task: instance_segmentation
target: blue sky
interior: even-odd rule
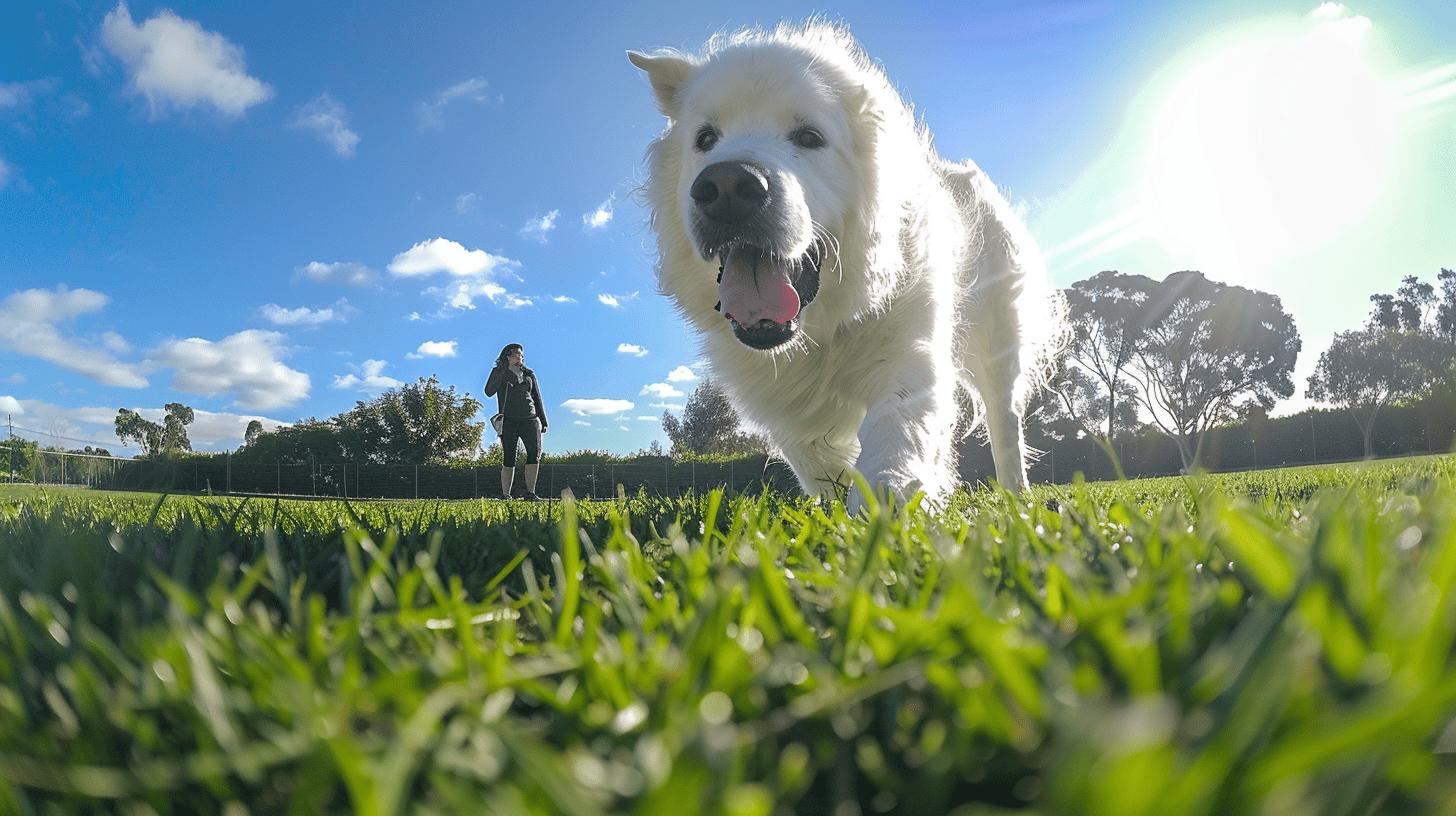
[[[108,428],[119,406],[154,412],[174,400],[199,410],[191,435],[199,449],[235,448],[250,417],[272,423],[333,415],[395,383],[430,374],[476,395],[500,346],[521,341],[540,376],[552,421],[546,449],[634,451],[662,437],[659,415],[682,404],[701,371],[695,342],[654,287],[652,240],[633,190],[642,180],[644,146],[662,128],[645,81],[624,58],[626,49],[697,48],[713,31],[825,13],[846,23],[927,120],[943,155],[976,159],[1024,212],[1060,286],[1109,267],[1159,277],[1182,267],[1280,294],[1306,339],[1298,372],[1308,373],[1332,332],[1355,326],[1368,310],[1368,294],[1456,263],[1456,162],[1456,5],[1448,2],[1302,3],[931,3],[903,9],[876,3],[658,3],[605,12],[596,4],[170,3],[11,2],[0,8],[0,406],[20,426],[122,449]],[[1283,92],[1277,109],[1255,99],[1268,86]]]

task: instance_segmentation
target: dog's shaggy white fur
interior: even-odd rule
[[[1047,286],[1039,251],[1003,196],[975,164],[946,162],[936,154],[929,135],[880,69],[842,27],[817,22],[719,35],[698,56],[672,51],[627,55],[648,77],[669,127],[649,146],[647,193],[660,255],[659,286],[700,335],[711,367],[746,422],[763,430],[810,495],[842,495],[856,469],[873,485],[906,496],[919,489],[939,501],[957,484],[954,430],[959,426],[957,388],[967,389],[990,441],[998,482],[1015,490],[1025,486],[1027,453],[1022,430],[1022,409],[1046,358],[1064,332],[1062,299]],[[704,192],[699,185],[713,167],[740,168],[762,186],[747,206],[762,208],[745,224],[714,219],[709,200],[734,188],[732,179]],[[734,296],[738,321],[719,311]],[[760,307],[768,318],[738,322]]]

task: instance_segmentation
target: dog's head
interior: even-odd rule
[[[889,86],[842,30],[822,26],[763,32],[744,32],[712,40],[701,58],[671,52],[628,55],[647,75],[669,126],[650,149],[651,178],[648,188],[662,255],[661,286],[700,327],[726,323],[740,343],[761,351],[785,348],[810,326],[834,327],[874,304],[869,257],[880,231],[870,205],[883,181],[875,155],[884,119],[871,103],[876,86]]]

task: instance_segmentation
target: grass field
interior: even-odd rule
[[[1456,811],[1456,457],[1429,457],[1370,465],[1039,488],[1023,499],[988,491],[960,494],[939,514],[878,504],[857,519],[795,498],[633,498],[615,502],[280,502],[0,488],[0,813],[338,813],[945,814],[1402,814]]]

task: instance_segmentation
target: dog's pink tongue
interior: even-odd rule
[[[733,319],[741,325],[748,326],[765,319],[784,325],[799,313],[801,305],[797,292],[767,259],[761,259],[754,249],[741,249],[730,253],[725,262],[720,283],[720,295],[723,314]]]

